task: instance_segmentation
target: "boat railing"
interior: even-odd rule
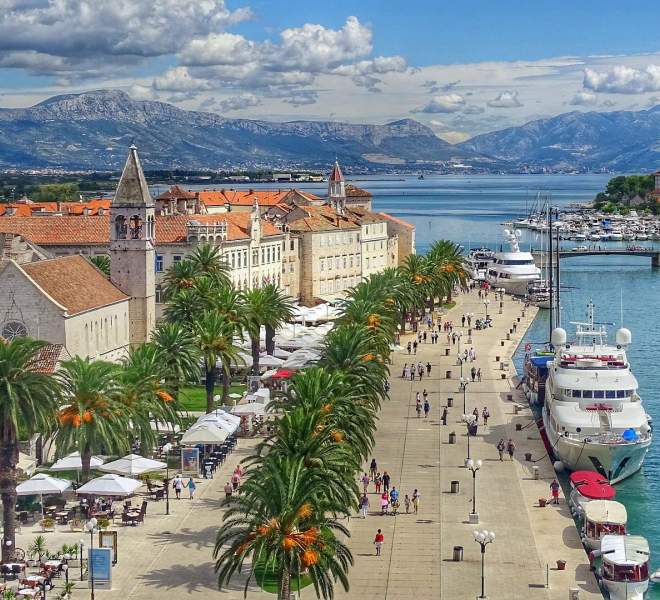
[[[563,437],[580,442],[595,443],[606,445],[620,445],[635,444],[650,440],[652,436],[651,432],[645,433],[640,432],[634,440],[625,439],[621,433],[604,431],[597,433],[579,433],[563,432]]]

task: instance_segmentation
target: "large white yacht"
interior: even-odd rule
[[[648,416],[637,393],[638,383],[630,369],[625,349],[631,344],[631,332],[623,328],[616,331],[616,345],[608,344],[605,326],[594,323],[594,304],[588,302],[586,323],[576,323],[576,343],[568,343],[565,329],[555,328],[552,333],[552,343],[555,352],[553,360],[547,362],[548,374],[545,384],[545,401],[542,414],[545,430],[552,453],[570,470],[596,470],[613,483],[619,482],[637,471],[641,466],[651,443],[652,434]]]
[[[476,280],[485,280],[488,267],[492,262],[495,255],[494,251],[487,248],[477,248],[469,251],[464,260],[467,268],[472,278]]]
[[[487,280],[490,285],[496,288],[503,288],[507,293],[522,296],[527,294],[529,284],[539,279],[541,272],[534,262],[531,252],[521,252],[519,244],[519,232],[505,227],[504,232],[505,241],[511,246],[508,252],[502,251],[495,253],[494,259],[488,267]]]

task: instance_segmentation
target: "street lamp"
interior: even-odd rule
[[[461,381],[463,378],[463,365],[464,359],[461,355],[460,352],[457,356],[457,359],[459,363],[460,367],[460,375]]]
[[[472,511],[471,515],[477,515],[476,510],[476,475],[477,471],[481,468],[482,464],[482,460],[473,461],[472,459],[468,459],[466,463],[466,467],[472,472],[473,482],[473,502]],[[477,521],[478,523],[478,517],[476,517]]]
[[[494,532],[485,530],[481,531],[475,531],[473,532],[474,540],[481,546],[481,594],[478,598],[482,600],[486,600],[485,591],[485,573],[484,569],[485,553],[486,546],[490,543],[494,542],[495,536]]]
[[[485,319],[488,319],[488,305],[490,304],[490,300],[489,299],[485,299],[484,301],[485,313]]]
[[[466,467],[470,459],[470,429],[475,425],[476,421],[476,416],[473,414],[463,414],[461,417],[461,421],[466,425],[467,435],[467,456],[465,462]]]
[[[466,389],[469,383],[470,382],[461,375],[460,381],[459,392],[463,392],[463,413],[466,413]],[[462,362],[461,365],[462,367]]]
[[[91,600],[95,600],[94,574],[93,565],[94,534],[96,532],[97,524],[97,519],[93,517],[84,525],[86,529],[90,534],[90,551],[89,556],[88,565],[91,587]]]
[[[170,481],[169,474],[169,453],[172,448],[172,444],[168,442],[168,443],[164,445],[162,450],[165,454],[166,470],[166,478],[164,483],[165,487],[166,509],[166,515],[170,515],[169,492],[169,485]]]
[[[461,348],[461,342],[462,332],[458,332],[457,334],[458,346],[458,353],[460,356]]]
[[[79,553],[80,561],[80,579],[82,583],[83,577],[83,558],[84,540],[80,539],[78,543],[79,547],[79,549],[80,555]]]

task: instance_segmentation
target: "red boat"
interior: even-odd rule
[[[584,507],[590,500],[613,500],[616,495],[616,491],[613,486],[609,484],[608,480],[599,473],[595,471],[580,470],[572,472],[569,477],[570,482],[572,489],[569,499],[569,503],[573,511],[582,516],[584,512]]]

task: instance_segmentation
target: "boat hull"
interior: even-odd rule
[[[643,600],[647,590],[648,590],[648,581],[636,582],[620,582],[603,579],[603,586],[609,591],[610,600]]]

